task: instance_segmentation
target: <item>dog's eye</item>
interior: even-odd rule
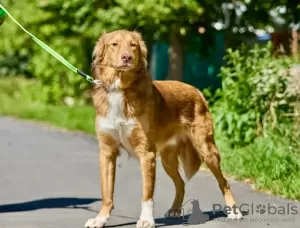
[[[135,47],[138,46],[134,43],[131,43],[130,45],[131,47]]]
[[[116,47],[118,44],[115,42],[111,44],[112,46]]]

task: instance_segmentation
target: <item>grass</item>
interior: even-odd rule
[[[300,153],[299,155],[300,148],[300,144],[291,146],[289,145],[291,140],[282,137],[273,133],[260,138],[259,138],[249,145],[241,148],[230,148],[226,142],[225,138],[216,140],[221,151],[222,161],[222,167],[224,171],[236,179],[241,180],[249,179],[253,182],[255,189],[270,193],[286,198],[300,200]]]
[[[222,161],[222,167],[226,174],[240,180],[251,179],[256,188],[284,197],[293,199],[300,200],[300,142],[286,135],[271,132],[265,136],[260,138],[253,143],[247,146],[238,148],[231,148],[228,143],[228,139],[224,138],[221,133],[217,133],[217,144],[221,151]],[[90,106],[81,106],[69,107],[62,105],[48,105],[41,101],[40,86],[37,81],[32,81],[20,78],[6,78],[0,80],[0,115],[7,115],[25,119],[29,119],[47,122],[56,126],[72,130],[77,130],[89,133],[94,134],[94,122],[95,114],[94,109]]]
[[[12,78],[8,78],[4,79],[0,79],[0,115],[4,115],[27,119],[36,120],[46,122],[56,126],[72,130],[78,130],[93,134],[95,132],[94,128],[95,112],[91,106],[80,106],[70,107],[63,105],[54,105],[46,104],[39,100],[39,85],[37,82],[19,78],[18,79]]]

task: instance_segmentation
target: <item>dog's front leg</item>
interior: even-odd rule
[[[154,204],[153,199],[155,183],[156,163],[156,154],[154,149],[142,149],[144,150],[137,151],[140,162],[141,169],[143,182],[143,188],[142,207],[139,221],[137,223],[137,228],[151,228],[155,227],[155,222],[153,216]]]
[[[98,136],[100,151],[99,157],[100,169],[101,182],[102,202],[102,208],[96,218],[90,219],[86,222],[85,227],[92,228],[100,228],[104,226],[107,222],[110,216],[112,210],[114,206],[113,205],[114,183],[115,179],[116,159],[118,153],[117,142],[112,136],[104,134],[99,133]]]
[[[143,126],[140,122],[140,124],[136,124],[129,138],[129,142],[132,147],[134,152],[137,156],[139,158],[141,170],[143,187],[142,204],[140,218],[136,225],[137,228],[155,228],[155,222],[153,216],[154,204],[153,199],[155,183],[156,173],[156,148],[154,142],[154,134],[153,129],[149,129],[149,125],[147,124]]]

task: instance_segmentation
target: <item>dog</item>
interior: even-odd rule
[[[95,124],[100,153],[99,154],[102,200],[103,204],[98,216],[87,221],[84,227],[95,228],[103,227],[107,222],[114,207],[113,199],[116,162],[120,148],[124,148],[129,154],[136,157],[140,163],[143,182],[142,207],[139,221],[135,227],[140,228],[151,228],[155,226],[153,215],[154,204],[153,200],[156,172],[156,158],[159,153],[165,171],[173,181],[176,189],[176,195],[172,205],[166,213],[166,217],[180,217],[182,203],[184,198],[185,184],[178,170],[181,166],[188,181],[199,170],[201,163],[205,162],[214,175],[224,196],[227,206],[233,207],[236,203],[228,183],[221,172],[220,163],[220,155],[214,140],[213,125],[213,120],[206,101],[201,92],[193,86],[177,81],[153,81],[147,71],[147,49],[140,33],[123,30],[119,30],[102,35],[96,43],[93,54],[92,71],[93,78],[101,81],[100,85],[94,86],[92,94],[93,103],[96,110],[96,117]],[[240,219],[242,215],[238,209],[236,213],[230,212],[227,216],[232,219]]]

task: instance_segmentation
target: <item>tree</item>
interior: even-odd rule
[[[210,27],[213,21],[221,16],[221,11],[219,6],[222,1],[218,0],[212,1],[208,0],[204,1],[190,0],[172,0],[132,1],[128,0],[102,1],[101,2],[93,0],[88,1],[78,0],[65,2],[60,0],[46,2],[43,6],[43,10],[55,12],[52,17],[40,23],[41,26],[59,19],[59,23],[64,24],[72,21],[72,26],[58,26],[63,29],[55,31],[60,34],[79,34],[90,37],[97,37],[104,32],[117,29],[136,29],[142,32],[148,45],[153,39],[167,41],[170,43],[169,72],[173,79],[182,80],[184,44],[191,36],[198,33],[199,26]]]
[[[172,79],[183,80],[183,52],[192,41],[191,38],[199,35],[198,29],[203,26],[206,30],[205,41],[207,48],[212,40],[208,34],[214,30],[212,23],[219,22],[227,25],[222,28],[230,30],[233,26],[246,26],[261,27],[272,22],[268,11],[281,5],[286,5],[287,9],[286,17],[288,21],[298,21],[299,3],[293,0],[273,0],[269,1],[257,0],[245,0],[241,1],[227,0],[138,0],[134,1],[126,0],[54,0],[50,1],[44,0],[31,1],[27,0],[17,2],[9,0],[3,0],[2,4],[7,7],[16,18],[27,28],[69,60],[73,64],[84,71],[89,72],[90,67],[92,50],[97,39],[102,33],[117,29],[127,29],[141,32],[149,48],[154,41],[164,41],[169,43],[169,74]],[[11,22],[7,22],[0,28],[5,32],[5,36],[0,36],[0,42],[6,45],[0,45],[0,66],[6,65],[4,74],[19,68],[26,70],[26,74],[37,76],[45,86],[46,100],[58,102],[65,96],[77,97],[89,86],[81,78],[76,77],[63,66],[32,42],[27,35]],[[244,2],[248,8],[240,17],[237,13]],[[225,5],[234,6],[229,10],[231,14],[227,21]],[[192,51],[203,52],[203,50],[198,49]],[[15,73],[25,73],[19,70]],[[294,9],[297,3],[298,8]]]
[[[298,20],[299,9],[297,9],[298,1],[290,0],[272,0],[268,1],[258,0],[244,0],[240,1],[230,0],[153,0],[149,1],[139,0],[134,1],[126,0],[107,0],[103,1],[89,0],[73,0],[66,2],[62,0],[55,0],[51,1],[46,1],[41,9],[54,12],[53,17],[39,23],[42,25],[55,21],[62,24],[56,32],[68,36],[72,34],[76,36],[80,35],[86,37],[87,41],[91,41],[104,32],[119,29],[135,29],[142,32],[148,44],[152,44],[153,40],[166,41],[169,43],[169,78],[180,80],[183,78],[183,60],[185,44],[190,42],[192,37],[199,35],[198,30],[202,26],[208,31],[213,31],[212,23],[220,21],[226,25],[222,28],[230,31],[234,27],[243,27],[262,28],[272,24],[272,18],[270,14],[270,10],[282,5],[287,7],[286,17],[289,22]],[[67,25],[71,22],[71,26]],[[226,5],[228,8],[226,12]]]

